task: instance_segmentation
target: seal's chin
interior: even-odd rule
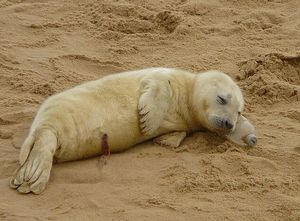
[[[231,129],[230,130],[218,127],[214,127],[211,129],[210,130],[216,133],[221,136],[225,136],[230,134],[234,131]]]

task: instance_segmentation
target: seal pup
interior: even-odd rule
[[[176,147],[180,145],[183,139],[190,133],[205,129],[225,135],[233,133],[240,135],[239,131],[234,132],[244,107],[244,100],[239,87],[230,77],[220,71],[211,71],[195,74],[178,69],[162,68],[151,68],[116,74],[83,84],[50,97],[42,104],[31,126],[28,136],[21,148],[19,161],[20,165],[10,182],[10,186],[22,193],[32,192],[38,194],[44,190],[49,179],[53,161],[61,162],[88,158],[103,153],[103,135],[110,152],[122,151],[134,145],[153,138],[159,143]]]

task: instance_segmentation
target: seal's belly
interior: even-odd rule
[[[64,134],[62,138],[61,146],[60,150],[56,152],[56,157],[58,161],[64,161],[80,159],[96,156],[102,154],[103,150],[102,141],[104,134],[107,134],[107,140],[109,148],[111,152],[117,152],[125,150],[132,146],[145,140],[150,139],[141,135],[138,126],[138,122],[133,122],[131,117],[131,121],[121,121],[116,118],[114,119],[107,119],[97,125],[93,122],[93,127],[89,126],[83,127],[81,131],[77,131],[74,133]]]
[[[75,93],[71,93],[57,100],[52,102],[54,107],[56,116],[50,118],[61,119],[54,124],[59,126],[59,141],[60,147],[55,156],[57,161],[66,161],[80,159],[95,156],[102,153],[102,138],[104,134],[108,134],[108,144],[111,152],[116,152],[124,150],[138,143],[151,138],[142,135],[139,128],[139,122],[137,109],[138,103],[138,92],[137,88],[132,86],[127,90],[122,92],[123,86],[118,91],[118,84],[113,87],[106,88],[102,84],[102,87],[98,87],[79,90]]]

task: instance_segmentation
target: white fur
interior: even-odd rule
[[[213,117],[219,114],[231,120],[235,123],[238,117],[237,113],[243,109],[243,97],[237,85],[226,75],[220,72],[214,71],[198,74],[194,74],[181,70],[165,68],[151,68],[141,70],[112,75],[95,81],[89,82],[53,96],[46,100],[38,112],[34,120],[27,139],[22,146],[20,156],[20,167],[11,181],[11,186],[25,193],[30,192],[39,193],[43,191],[49,179],[53,158],[58,161],[65,161],[81,159],[101,154],[102,150],[101,141],[103,134],[107,133],[109,146],[112,152],[122,151],[138,143],[163,135],[171,133],[173,138],[160,139],[160,143],[167,144],[168,140],[177,145],[183,140],[186,133],[190,133],[201,128],[214,129]],[[216,97],[218,93],[230,94],[230,104],[223,107],[217,104]],[[178,133],[178,139],[174,138]]]

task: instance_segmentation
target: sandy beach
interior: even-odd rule
[[[0,220],[100,220],[129,221],[152,220],[159,221],[190,220],[217,221],[221,220],[266,221],[300,221],[300,0],[151,0],[89,0],[85,1],[73,0],[0,0]],[[150,142],[138,145],[125,152],[111,155],[107,164],[100,170],[97,165],[99,158],[59,164],[54,165],[48,187],[41,195],[23,195],[8,187],[9,179],[17,167],[20,146],[41,103],[49,96],[84,82],[122,71],[140,69],[149,67],[166,67],[179,68],[194,72],[216,69],[226,73],[236,80],[243,92],[246,102],[244,115],[256,126],[259,144],[254,148],[239,147],[209,132],[196,133],[186,139],[181,147],[176,150],[156,145]]]

